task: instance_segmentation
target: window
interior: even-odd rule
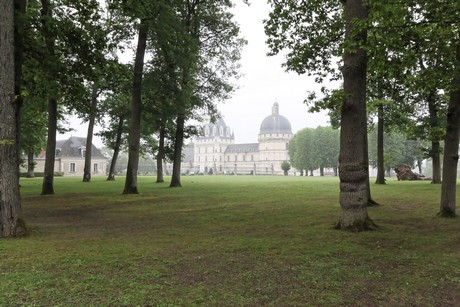
[[[76,172],[76,163],[72,162],[71,162],[69,166],[69,172],[74,173]]]
[[[98,164],[96,163],[94,163],[93,168],[93,173],[98,173]]]

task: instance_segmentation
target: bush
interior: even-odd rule
[[[44,177],[44,172],[34,172],[34,177]],[[64,176],[64,173],[62,172],[54,172],[54,176],[56,177],[60,177]],[[21,172],[20,175],[20,177],[24,178],[27,177],[27,172]]]

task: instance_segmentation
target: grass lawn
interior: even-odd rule
[[[390,178],[384,186],[371,185],[373,198],[383,206],[369,209],[369,214],[379,227],[375,232],[349,233],[332,229],[339,217],[338,178],[239,176],[182,176],[182,188],[169,188],[169,182],[156,185],[154,177],[139,177],[140,195],[122,195],[124,177],[112,183],[96,177],[89,183],[83,183],[80,178],[55,178],[55,196],[40,196],[42,179],[21,179],[24,215],[31,230],[29,238],[0,240],[0,306],[34,305],[39,306],[137,306],[353,306],[460,306],[460,219],[444,219],[436,217],[439,207],[440,186],[424,182],[399,182]]]

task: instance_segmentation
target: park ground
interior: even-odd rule
[[[42,179],[21,179],[21,191],[25,218],[30,230],[28,238],[0,240],[0,306],[303,306],[460,306],[460,219],[445,219],[435,216],[439,209],[440,186],[424,181],[401,183],[389,177],[386,185],[371,185],[373,197],[381,206],[369,209],[369,215],[379,227],[375,232],[351,233],[333,229],[339,217],[338,178],[263,176],[189,176],[182,178],[182,188],[168,188],[169,183],[156,184],[154,177],[139,177],[139,195],[122,195],[124,178],[120,177],[114,182],[107,182],[101,177],[84,184],[80,178],[56,178],[54,196],[39,196]]]

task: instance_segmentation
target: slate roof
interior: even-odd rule
[[[86,138],[82,137],[73,137],[73,136],[66,140],[60,140],[56,141],[56,158],[69,157],[77,157],[82,158],[81,148],[86,146]],[[98,158],[106,158],[99,149],[92,144],[91,157]]]
[[[228,145],[228,146],[225,151],[226,155],[228,153],[240,153],[257,152],[259,149],[259,144],[257,143],[248,143],[244,144],[234,144]]]

